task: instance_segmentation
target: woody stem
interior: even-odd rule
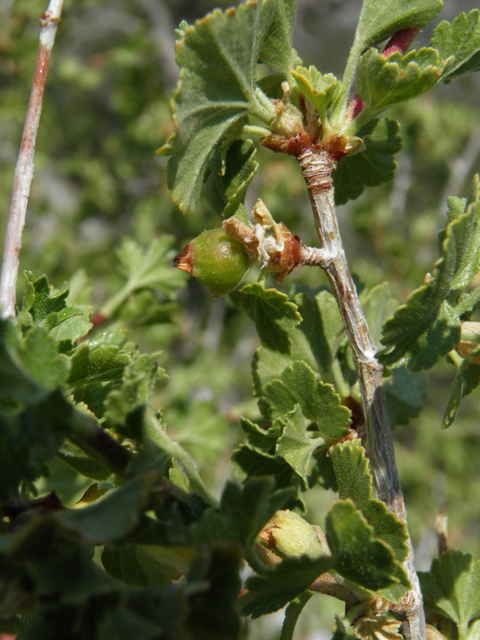
[[[328,277],[346,328],[356,365],[367,430],[366,447],[374,477],[378,497],[406,526],[406,512],[396,464],[390,427],[388,421],[382,375],[383,367],[375,358],[376,347],[373,343],[351,274],[348,267],[337,223],[334,201],[334,192],[331,175],[336,163],[335,158],[326,151],[315,152],[310,148],[302,150],[297,156],[308,190],[323,254],[323,259],[320,265]],[[414,566],[413,548],[408,537],[409,553],[403,565],[413,588],[403,599],[396,611],[406,615],[406,635],[410,640],[425,638],[425,621],[420,588]]]

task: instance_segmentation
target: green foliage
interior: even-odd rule
[[[479,244],[479,229],[478,176],[473,183],[469,198],[465,204],[464,213],[459,215],[456,208],[449,209],[450,220],[445,231],[439,235],[441,256],[434,266],[432,275],[428,277],[428,282],[411,294],[405,305],[399,307],[392,318],[387,321],[383,330],[382,340],[383,348],[378,354],[378,359],[389,366],[399,366],[404,364],[409,371],[418,371],[431,368],[440,356],[446,356],[460,339],[460,315],[472,310],[473,305],[466,309],[461,303],[466,300],[464,292],[478,271],[480,245]]]
[[[341,159],[333,174],[333,181],[335,188],[335,202],[340,205],[360,196],[366,186],[377,186],[392,179],[396,164],[392,156],[400,150],[401,146],[398,122],[383,118],[381,119],[374,119],[360,129],[356,134],[365,143],[365,151],[351,156],[347,156]]]
[[[430,45],[437,50],[443,63],[442,74],[442,80],[447,83],[454,78],[466,73],[477,71],[480,67],[480,25],[479,20],[480,14],[477,8],[467,14],[463,13],[456,17],[451,24],[443,20],[435,29]]]
[[[429,572],[419,574],[420,581],[427,614],[436,615],[451,621],[456,625],[459,640],[475,637],[479,629],[474,623],[480,616],[480,562],[474,562],[472,556],[458,551],[448,550],[433,560],[431,568]]]
[[[337,205],[358,198],[368,186],[385,186],[349,207],[354,229],[364,231],[354,261],[367,285],[356,281],[374,343],[383,343],[379,356],[391,368],[384,379],[390,425],[405,425],[421,412],[427,387],[424,373],[446,354],[457,370],[443,425],[454,421],[460,401],[479,385],[478,346],[464,357],[455,351],[464,321],[474,319],[480,303],[475,280],[479,266],[478,179],[467,199],[449,198],[447,229],[440,234],[440,257],[427,281],[394,314],[388,286],[378,284],[388,272],[403,280],[396,293],[419,277],[433,225],[428,192],[440,192],[448,177],[445,168],[472,133],[477,111],[422,103],[405,111],[403,157],[413,155],[422,186],[388,230],[387,198],[396,214],[400,182],[391,194],[383,183],[393,180],[401,140],[397,121],[373,116],[421,94],[435,84],[479,69],[479,11],[437,25],[429,48],[383,57],[374,47],[401,29],[426,26],[440,12],[439,0],[365,0],[343,80],[302,64],[292,46],[296,0],[258,0],[196,20],[194,3],[158,4],[159,15],[144,3],[110,21],[107,7],[102,7],[103,28],[97,28],[95,1],[68,9],[57,39],[60,51],[51,70],[35,165],[42,179],[30,202],[33,213],[25,236],[25,263],[37,268],[39,262],[59,279],[86,263],[92,283],[82,270],[58,291],[28,271],[22,307],[12,322],[0,324],[0,509],[0,629],[19,638],[237,640],[245,635],[238,612],[255,618],[287,606],[281,640],[292,640],[298,616],[325,576],[361,601],[346,618],[360,638],[400,638],[397,621],[372,608],[372,601],[398,604],[410,585],[402,565],[407,555],[406,529],[374,495],[370,464],[357,436],[363,436],[362,396],[350,344],[333,294],[318,284],[318,269],[297,271],[290,295],[264,286],[265,273],[254,283],[254,268],[244,288],[212,308],[194,282],[183,295],[182,323],[176,299],[187,278],[171,265],[176,242],[189,240],[214,223],[199,196],[222,218],[235,216],[251,227],[244,202],[258,165],[255,145],[245,135],[282,136],[281,112],[298,116],[294,124],[309,135],[315,152],[331,142],[340,159],[333,175]],[[476,445],[475,434],[440,446],[430,434],[420,463],[412,442],[433,425],[429,398],[422,423],[396,432],[414,526],[435,508],[418,506],[432,478],[440,478],[431,499],[441,493],[443,474],[463,492],[457,502],[473,513],[479,487],[464,482]],[[421,575],[428,618],[450,640],[475,639],[479,630],[478,567],[470,556],[450,551],[434,561],[431,572]],[[24,0],[1,32],[2,160],[22,123],[8,105],[26,101],[36,47],[28,33],[34,3]],[[176,33],[180,77],[173,99],[175,131],[163,148],[173,199],[183,211],[201,210],[199,218],[182,218],[170,203],[151,152],[172,132],[166,122],[167,101],[159,82],[158,61],[167,49],[162,11],[177,21],[182,11],[191,11]],[[262,173],[253,188],[267,192],[275,217],[312,244],[299,193],[301,179],[261,150]],[[330,555],[320,530],[303,521],[316,550],[307,557],[267,536],[276,513],[287,508],[307,512],[312,523],[324,520]],[[245,316],[253,321],[260,343],[253,360],[255,405],[244,376],[252,342]],[[355,71],[363,109],[352,119],[347,103]],[[54,213],[56,184],[75,188]],[[74,34],[92,17],[91,41],[79,43]],[[232,460],[243,484],[231,481],[226,461],[234,447]],[[338,621],[334,639],[352,638],[351,630]],[[253,572],[240,599],[245,560]],[[338,490],[340,499],[328,506],[324,488]],[[429,190],[427,170],[443,179]],[[446,393],[442,368],[433,383]],[[12,182],[0,165],[1,185]],[[244,442],[234,425],[239,415]]]

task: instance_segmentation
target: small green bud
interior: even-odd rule
[[[228,293],[238,286],[250,268],[251,262],[243,244],[231,238],[221,229],[213,229],[205,231],[189,243],[185,248],[174,260],[174,265],[178,268],[187,272],[194,276],[197,280],[208,288],[214,298]]]
[[[303,555],[307,555],[312,558],[316,558],[323,555],[329,554],[328,550],[323,547],[311,525],[295,512],[286,510],[276,512],[276,513],[266,526],[263,531],[267,533],[270,540],[269,545],[272,549],[277,551],[286,557],[297,557]],[[264,539],[263,535],[259,536]]]

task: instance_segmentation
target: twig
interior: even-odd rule
[[[336,219],[333,188],[331,174],[337,163],[333,155],[323,150],[316,154],[311,148],[306,148],[296,155],[309,192],[316,225],[324,256],[321,266],[327,274],[347,331],[356,364],[365,415],[367,431],[367,450],[374,475],[378,497],[406,526],[406,513],[396,465],[390,427],[388,422],[382,376],[383,368],[375,358],[376,348],[372,340],[347,263]],[[395,610],[406,616],[407,636],[411,640],[425,637],[425,624],[421,593],[414,565],[413,550],[409,539],[409,552],[403,566],[413,587]]]
[[[8,219],[0,285],[0,305],[2,319],[10,318],[15,315],[16,287],[20,250],[28,200],[34,172],[34,160],[35,146],[41,113],[44,93],[50,58],[63,5],[63,0],[50,0],[47,10],[40,18],[40,25],[39,46],[36,64],[18,159],[16,165],[11,204]]]

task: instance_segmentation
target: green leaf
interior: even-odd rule
[[[389,366],[397,367],[404,364],[408,371],[418,371],[432,367],[439,356],[444,356],[460,341],[460,321],[454,306],[449,302],[451,292],[464,290],[478,271],[480,246],[479,233],[478,177],[474,182],[471,194],[464,214],[460,215],[448,223],[445,234],[441,234],[441,257],[435,264],[429,282],[413,292],[406,301],[384,325],[382,340],[383,348],[377,354],[378,360]]]
[[[259,55],[259,60],[273,69],[287,76],[293,66],[296,57],[296,53],[292,47],[292,41],[296,7],[296,0],[262,0],[266,10],[269,4],[273,6],[273,16]]]
[[[357,88],[358,94],[364,103],[364,108],[357,118],[359,124],[370,119],[390,106],[416,97],[427,91],[439,81],[441,76],[441,64],[436,50],[431,48],[424,48],[410,52],[403,56],[398,51],[386,58],[375,49],[369,49],[360,58],[357,73]]]
[[[247,188],[256,172],[258,164],[255,160],[256,148],[251,140],[236,140],[229,149],[226,158],[226,168],[224,173],[211,172],[205,183],[204,193],[208,203],[214,211],[224,218],[228,218],[235,215],[239,205],[243,204]]]
[[[365,186],[377,186],[392,179],[396,165],[392,156],[401,149],[401,139],[399,135],[399,124],[395,121],[383,118],[381,119],[373,119],[360,129],[356,135],[364,141],[365,150],[354,155],[346,156],[340,160],[332,175],[335,189],[335,201],[337,205],[344,204],[351,199],[356,199],[364,190]]]
[[[331,558],[325,556],[315,559],[305,556],[298,558],[288,558],[280,562],[262,576],[258,575],[248,578],[246,585],[248,592],[239,599],[243,615],[250,615],[255,618],[278,610],[302,594],[314,581],[320,575],[332,568],[333,562]]]
[[[326,521],[326,534],[328,543],[334,559],[334,569],[343,577],[369,590],[376,591],[397,581],[394,576],[396,565],[393,553],[389,546],[381,540],[375,537],[374,531],[356,507],[350,499],[335,501],[330,508]]]
[[[143,431],[129,429],[129,421],[133,420],[136,425],[135,415],[141,410],[147,406],[151,399],[156,382],[167,377],[163,369],[158,370],[158,354],[152,354],[140,354],[125,367],[120,388],[111,390],[105,400],[105,410],[104,414],[107,419],[120,433],[137,441],[143,439]]]
[[[258,59],[277,8],[273,1],[260,3],[249,3],[227,12],[216,10],[186,29],[176,48],[176,60],[181,70],[179,83],[173,94],[173,106],[176,131],[160,152],[166,155],[173,155],[168,164],[168,179],[173,199],[184,213],[194,211],[200,196],[208,166],[220,145],[225,151],[240,134],[250,114],[268,124],[274,119],[274,112],[265,96],[261,97],[255,87],[255,72]]]
[[[447,618],[455,623],[457,627],[459,640],[466,640],[469,624],[474,620],[480,618],[480,561],[474,562],[471,555],[452,550],[448,550],[433,560],[430,571],[418,573],[426,611],[434,613]]]
[[[336,102],[340,95],[342,86],[340,82],[333,74],[326,74],[322,75],[313,65],[308,68],[302,67],[297,67],[292,73],[299,86],[300,89],[307,99],[311,101],[314,106],[317,113],[323,122],[327,119],[331,108]]]
[[[17,494],[19,483],[23,480],[32,481],[46,469],[45,462],[55,454],[70,431],[69,421],[73,412],[73,406],[66,401],[59,388],[51,389],[34,379],[23,365],[19,352],[11,344],[21,345],[21,339],[18,335],[18,329],[7,322],[0,321],[0,404],[0,427],[2,435],[0,450],[0,500],[6,500]],[[53,364],[53,373],[45,372],[45,379],[52,385],[56,383],[56,379],[59,374],[54,365],[56,355],[52,349],[52,340],[41,327],[29,330],[35,338],[35,348],[42,363]],[[41,377],[37,368],[37,363],[32,363],[35,372]],[[26,358],[29,363],[32,354],[28,354]],[[7,342],[8,331],[12,337]]]
[[[404,425],[408,423],[410,419],[418,416],[422,408],[423,403],[427,390],[427,382],[424,374],[409,374],[405,368],[397,368],[392,371],[392,375],[384,380],[388,418],[391,427],[398,425]]]
[[[281,417],[293,411],[298,402],[306,419],[311,422],[315,422],[318,432],[327,441],[341,438],[348,434],[348,428],[350,424],[350,412],[348,408],[340,405],[340,398],[335,392],[333,387],[317,380],[312,370],[303,362],[298,361],[282,372],[280,379],[274,380],[265,387],[264,397],[271,410],[272,418]]]
[[[281,437],[278,439],[275,451],[277,455],[284,459],[304,481],[306,488],[308,485],[308,478],[310,465],[313,452],[319,447],[325,444],[324,438],[313,438],[309,437],[307,429],[309,423],[305,418],[302,412],[300,405],[297,404],[292,412],[285,415],[285,426]]]
[[[255,395],[263,396],[266,385],[271,381],[279,378],[281,372],[298,361],[303,361],[323,380],[333,380],[331,373],[331,367],[339,346],[345,336],[343,323],[334,298],[330,292],[323,290],[315,294],[315,291],[309,290],[293,296],[303,320],[299,325],[289,332],[288,336],[292,342],[291,355],[285,355],[264,347],[260,347],[255,354],[252,365],[253,371]]]
[[[170,548],[151,545],[145,545],[129,543],[114,545],[105,545],[102,555],[102,563],[108,573],[128,584],[140,586],[148,586],[158,584],[168,584],[186,574],[190,565],[193,555],[192,550]]]
[[[331,454],[334,469],[337,480],[339,495],[342,499],[351,499],[362,513],[366,521],[372,528],[376,538],[383,541],[393,553],[396,562],[392,570],[392,585],[384,586],[381,590],[383,596],[390,601],[397,602],[410,586],[407,576],[401,565],[408,552],[406,527],[395,515],[388,511],[384,503],[372,498],[372,478],[368,461],[365,455],[365,451],[359,441],[346,441],[337,445],[332,449]]]
[[[74,389],[88,384],[94,382],[107,382],[113,380],[118,380],[122,377],[125,367],[131,362],[132,356],[120,350],[117,346],[100,344],[96,347],[84,342],[76,350],[71,359],[71,366],[67,382],[68,386]]]
[[[289,335],[293,328],[300,323],[302,319],[295,304],[289,302],[287,296],[274,289],[265,289],[261,284],[245,285],[241,290],[230,294],[231,301],[239,308],[245,311],[255,324],[258,335],[262,343],[267,347],[282,354],[291,354],[292,341]]]
[[[372,476],[370,472],[369,463],[366,457],[364,449],[358,440],[356,441],[347,441],[336,445],[331,451],[331,456],[337,481],[339,497],[342,499],[351,498],[357,507],[362,511],[372,499]]]
[[[362,9],[359,19],[355,39],[360,45],[360,49],[374,46],[400,30],[414,27],[421,28],[425,26],[439,14],[442,8],[442,0],[387,0],[365,0]]]
[[[192,535],[196,543],[215,543],[219,541],[238,544],[247,549],[252,546],[258,533],[278,509],[284,508],[293,493],[291,489],[274,491],[275,483],[272,478],[258,477],[249,479],[242,488],[234,482],[227,482],[222,494],[219,510],[211,509],[206,510],[198,522],[192,525]]]
[[[363,290],[360,295],[360,300],[371,336],[374,344],[379,344],[381,337],[381,333],[384,322],[392,315],[398,305],[398,301],[391,297],[389,284],[385,282],[368,289]]]
[[[478,9],[474,9],[467,15],[463,13],[456,17],[451,24],[443,20],[435,29],[430,45],[438,50],[440,58],[443,64],[442,75],[442,80],[447,83],[454,78],[466,73],[480,70],[480,13]]]
[[[453,382],[452,391],[442,421],[442,428],[445,429],[451,426],[455,419],[461,400],[472,392],[480,383],[480,365],[473,363],[474,358],[480,354],[480,344],[468,354],[457,368],[455,378]]]
[[[53,291],[45,275],[35,279],[32,273],[25,271],[24,275],[26,282],[24,297],[22,307],[22,311],[28,311],[36,323],[42,325],[43,323],[50,314],[59,312],[67,306],[65,301],[69,294],[68,286],[65,283],[63,287],[60,291]]]
[[[34,325],[27,332],[24,338],[20,337],[17,332],[10,331],[11,343],[15,350],[15,358],[26,372],[41,385],[49,389],[53,389],[64,384],[68,376],[69,362],[65,355],[58,354],[57,343],[43,327]],[[6,391],[7,380],[1,390]]]

